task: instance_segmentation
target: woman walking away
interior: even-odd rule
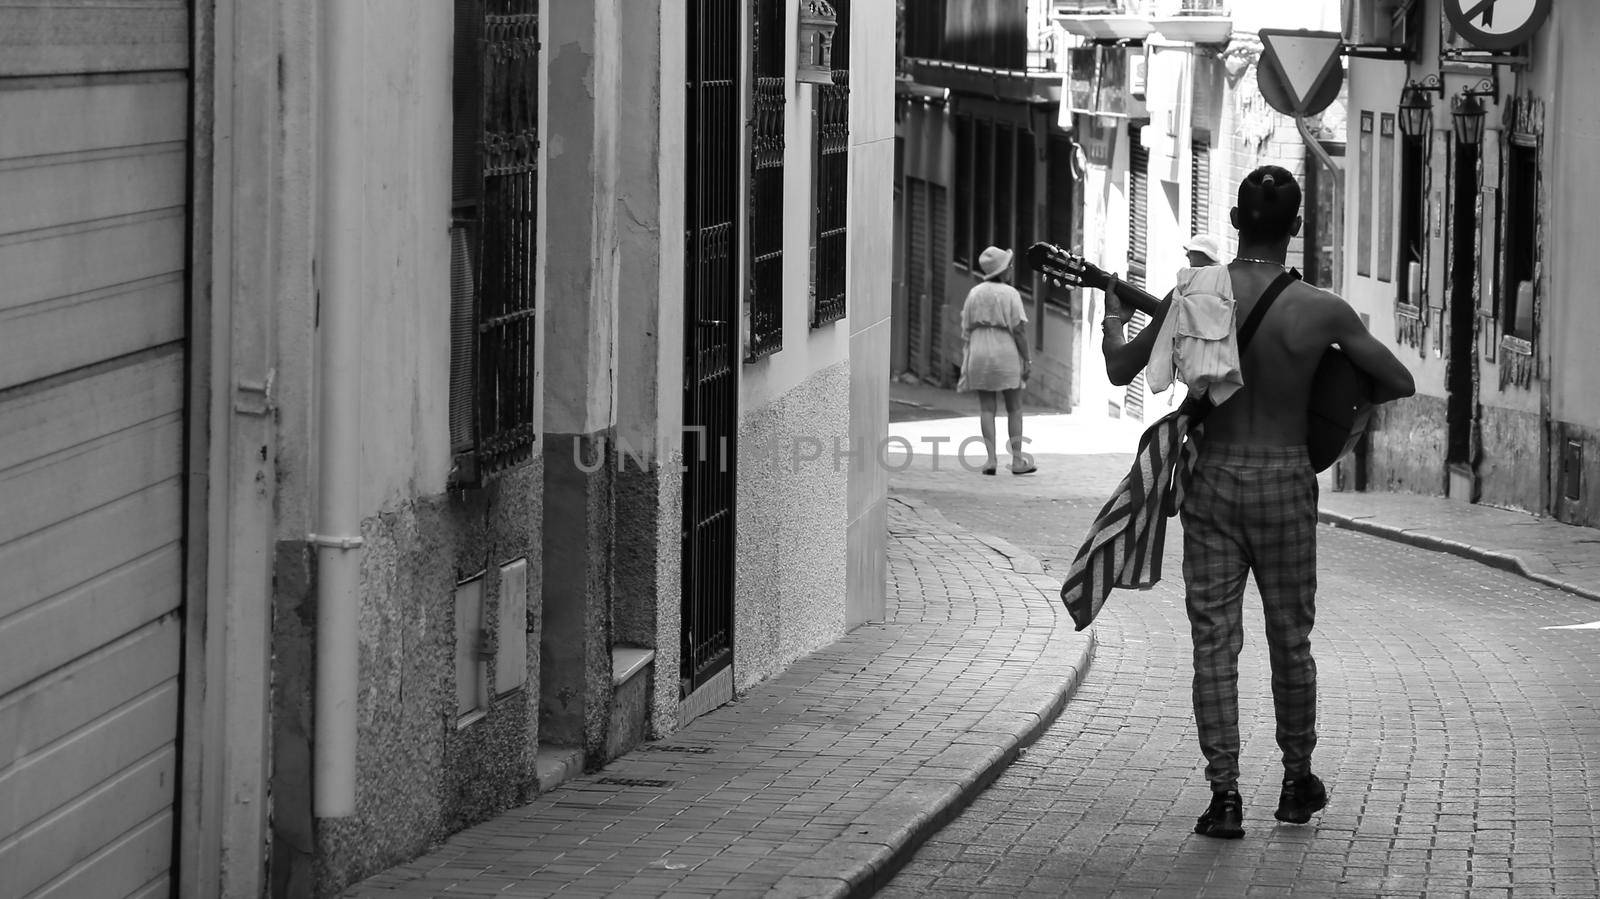
[[[1007,414],[1011,472],[1019,476],[1037,471],[1034,460],[1023,453],[1022,389],[1030,373],[1031,364],[1025,326],[1028,320],[1018,290],[1005,282],[1010,276],[1013,252],[990,246],[979,257],[978,268],[983,280],[973,287],[966,298],[961,313],[962,336],[966,348],[957,391],[979,393],[981,430],[988,456],[982,474],[993,475],[997,472],[996,415],[998,398],[1003,397]]]

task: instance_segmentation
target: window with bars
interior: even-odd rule
[[[456,0],[454,41],[451,254],[451,358],[450,435],[455,462],[452,483],[470,486],[531,457],[538,438],[535,320],[536,192],[539,141],[537,113],[539,52],[537,0]]]
[[[785,75],[785,31],[784,6],[777,0],[754,0],[751,31],[753,72],[751,102],[750,256],[748,292],[749,337],[744,356],[749,363],[782,350],[783,324],[783,231]]]
[[[730,665],[733,656],[734,596],[737,531],[739,364],[738,313],[742,294],[737,276],[745,212],[737,163],[742,149],[740,96],[744,89],[740,32],[746,0],[687,0],[687,76],[684,114],[689,146],[685,176],[685,302],[682,439],[683,483],[680,698],[686,697]]]
[[[973,267],[982,250],[992,245],[1014,250],[1016,268],[1015,284],[1020,291],[1031,291],[1022,254],[1035,239],[1036,147],[1034,133],[1021,125],[961,115],[955,118],[955,174],[953,182],[955,196],[954,247],[953,259],[959,265]]]
[[[812,328],[818,328],[846,317],[846,277],[848,205],[849,102],[850,0],[833,0],[837,23],[832,48],[832,83],[815,87],[813,116],[816,124],[815,187],[815,225]]]

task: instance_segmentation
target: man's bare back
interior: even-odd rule
[[[1374,402],[1383,402],[1414,393],[1413,377],[1397,357],[1373,337],[1347,302],[1334,294],[1297,280],[1284,290],[1263,319],[1240,361],[1244,387],[1210,413],[1204,425],[1207,439],[1223,443],[1265,446],[1293,446],[1305,444],[1307,411],[1312,379],[1326,349],[1337,344],[1356,366],[1375,378]],[[1244,323],[1270,284],[1285,270],[1283,266],[1235,260],[1229,267],[1236,302],[1235,321]],[[1108,371],[1114,384],[1125,384],[1147,363],[1161,322],[1171,304],[1167,301],[1158,312],[1156,318],[1132,343],[1106,350]]]
[[[1325,348],[1338,340],[1325,323],[1332,320],[1327,305],[1344,303],[1341,299],[1298,280],[1285,289],[1262,320],[1240,363],[1245,387],[1211,413],[1206,422],[1207,438],[1227,443],[1274,446],[1294,446],[1306,443],[1306,414],[1311,382]],[[1259,264],[1235,262],[1229,266],[1236,302],[1236,321],[1245,322],[1263,294],[1283,269]]]

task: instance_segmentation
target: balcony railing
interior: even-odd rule
[[[1100,14],[1157,16],[1190,15],[1216,16],[1229,14],[1230,3],[1226,0],[1054,0],[1054,14],[1059,15],[1089,15]]]

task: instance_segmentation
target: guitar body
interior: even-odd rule
[[[1324,354],[1314,375],[1307,409],[1307,447],[1315,471],[1322,472],[1352,449],[1369,425],[1373,407],[1371,400],[1373,385],[1371,377],[1356,367],[1340,349],[1330,348]],[[1155,315],[1162,301],[1104,271],[1081,257],[1053,244],[1039,242],[1028,249],[1026,257],[1035,270],[1060,284],[1115,291],[1122,302],[1150,315]]]
[[[1373,409],[1371,400],[1373,385],[1371,377],[1356,367],[1342,351],[1336,348],[1329,348],[1324,354],[1313,377],[1307,411],[1307,447],[1314,469],[1320,473],[1352,449],[1369,425]]]

